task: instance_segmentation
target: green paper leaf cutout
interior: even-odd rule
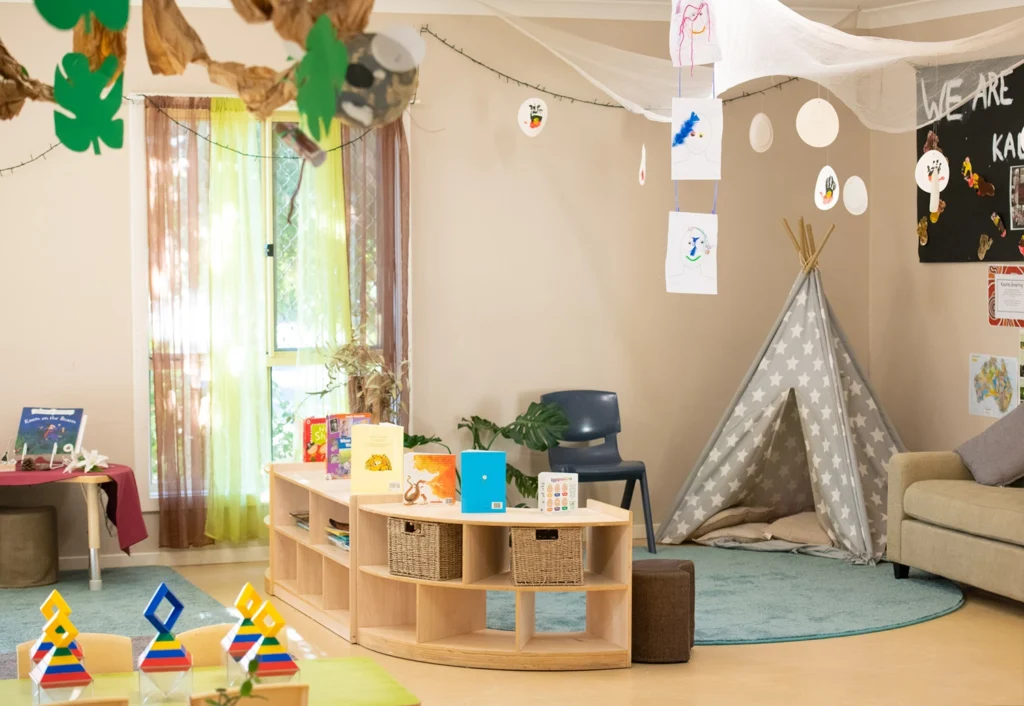
[[[88,57],[79,53],[69,53],[64,56],[62,62],[64,73],[57,66],[54,79],[54,96],[58,105],[74,116],[69,116],[59,111],[54,112],[56,135],[65,146],[72,150],[82,152],[92,146],[96,154],[100,154],[100,140],[110,148],[117,149],[123,146],[124,126],[123,120],[114,118],[121,106],[123,74],[113,83],[105,98],[102,94],[107,84],[117,71],[118,59],[109,55],[95,72],[90,71]]]
[[[348,54],[346,46],[338,39],[330,19],[325,15],[321,15],[308,33],[306,41],[306,53],[296,70],[297,104],[299,111],[306,120],[310,136],[317,141],[326,135],[337,109],[337,97],[344,87],[348,65]]]
[[[117,32],[125,28],[129,13],[129,0],[35,0],[35,4],[39,12],[48,23],[61,30],[71,30],[84,17],[86,21],[86,32],[91,31],[91,15],[93,15],[107,28]]]

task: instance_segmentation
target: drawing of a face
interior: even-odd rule
[[[684,256],[686,260],[693,263],[697,263],[703,258],[711,253],[711,246],[704,231],[697,227],[690,227],[686,232],[684,243],[685,252]]]
[[[709,9],[706,2],[702,2],[698,4],[688,4],[683,8],[677,8],[677,13],[681,12],[683,19],[680,27],[681,31],[684,35],[688,32],[695,36],[702,35],[708,30],[709,24]]]
[[[693,127],[685,141],[684,144],[693,154],[702,154],[706,152],[710,144],[712,133],[712,126],[704,117],[698,114],[699,120]]]

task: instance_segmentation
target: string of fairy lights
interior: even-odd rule
[[[471,55],[455,44],[437,33],[426,24],[420,27],[421,33],[429,36],[442,45],[476,65],[492,73],[507,83],[523,88],[527,88],[562,101],[612,109],[625,110],[622,105],[594,99],[583,98],[553,91],[541,85],[516,78]],[[249,153],[211,139],[210,134],[204,134],[177,119],[165,110],[149,96],[142,96],[146,103],[180,128],[207,142],[212,146],[232,152],[241,156],[258,160],[286,160],[303,159],[298,155],[291,154],[267,155],[259,153]],[[7,167],[0,167],[0,177],[45,159],[63,144],[58,141],[37,153],[31,153],[27,159]],[[773,90],[781,90],[784,85],[800,80],[794,77],[774,83],[763,89],[748,92],[723,100],[724,104],[767,93]],[[373,129],[367,129],[362,134],[324,152],[330,153],[346,148],[364,139]],[[135,99],[124,97],[125,102],[135,102]]]

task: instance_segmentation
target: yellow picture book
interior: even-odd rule
[[[351,432],[352,453],[351,460],[351,493],[389,494],[402,492],[403,451],[404,431],[402,426],[387,424],[362,424],[353,426]]]

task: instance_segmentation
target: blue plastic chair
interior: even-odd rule
[[[578,390],[555,392],[542,395],[541,402],[557,404],[568,417],[569,426],[562,440],[570,442],[588,442],[603,438],[604,444],[578,447],[558,446],[548,450],[549,462],[552,472],[578,473],[579,483],[623,480],[626,482],[621,503],[623,509],[630,509],[635,483],[640,482],[648,551],[656,554],[655,539],[645,464],[639,461],[622,461],[617,445],[617,435],[621,430],[617,394],[612,392]]]

